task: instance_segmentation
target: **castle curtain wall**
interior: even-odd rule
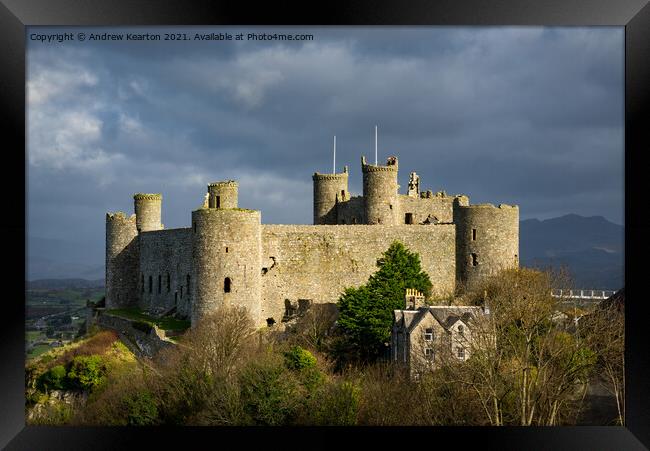
[[[191,301],[194,290],[192,286],[188,294],[187,278],[190,274],[190,282],[193,284],[191,228],[181,228],[146,232],[140,233],[140,275],[138,275],[140,296],[140,308],[145,309],[167,310],[176,305],[180,314],[189,316],[191,312]],[[149,276],[152,281],[152,289],[149,293]],[[167,283],[167,273],[170,277],[169,290]],[[141,283],[144,275],[144,287]],[[158,286],[160,275],[160,293]]]
[[[452,223],[418,227],[406,225],[393,226],[373,225],[318,226],[306,225],[262,225],[262,292],[261,319],[274,318],[277,323],[284,315],[284,300],[311,299],[315,303],[335,303],[345,288],[365,284],[369,276],[377,270],[376,262],[395,239],[399,240],[412,251],[420,254],[423,270],[428,273],[433,285],[432,296],[452,295],[455,288],[455,227]]]

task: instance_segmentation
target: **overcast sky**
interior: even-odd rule
[[[192,210],[201,205],[208,182],[230,179],[239,180],[239,206],[261,210],[263,223],[312,223],[312,172],[332,172],[332,136],[337,135],[337,167],[350,166],[350,191],[361,194],[360,155],[374,161],[374,124],[379,124],[379,161],[393,154],[399,158],[401,193],[405,193],[410,170],[419,172],[422,189],[468,194],[472,203],[518,203],[521,218],[548,218],[566,214],[601,215],[618,224],[623,224],[624,104],[624,31],[622,27],[558,28],[523,27],[473,28],[444,27],[216,28],[92,28],[30,27],[27,32],[28,158],[28,236],[87,243],[103,253],[106,211],[133,211],[133,192],[162,192],[165,228],[188,227]],[[30,40],[31,33],[186,32],[191,40],[196,32],[282,32],[314,34],[313,41],[223,41],[41,42]]]

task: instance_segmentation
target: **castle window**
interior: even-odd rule
[[[425,341],[432,341],[433,339],[433,328],[428,328],[426,329],[425,330],[424,337]]]
[[[405,224],[413,224],[413,213],[406,213],[405,216]]]
[[[186,276],[187,288],[187,294],[190,295],[190,285],[191,279],[190,275],[188,275]]]
[[[196,233],[197,229],[196,222],[194,222],[193,225],[194,232]]]
[[[174,300],[175,306],[178,302],[178,292],[175,292],[175,296]]]
[[[341,222],[341,224],[346,224],[345,219],[342,219]]]
[[[352,219],[352,224],[357,224],[357,219],[358,218],[354,217]]]
[[[472,266],[477,266],[478,264],[478,257],[476,253],[471,253],[471,262]]]
[[[224,292],[227,293],[231,292],[231,279],[228,277],[227,276],[224,280]]]
[[[389,208],[392,210],[393,209],[393,205],[391,204],[389,204]]]
[[[183,287],[181,284],[180,289],[180,297],[182,300],[183,296]]]
[[[227,247],[225,247],[225,253],[228,253],[229,252],[229,248]]]
[[[220,208],[220,196],[216,196],[216,208]]]
[[[151,274],[148,279],[148,289],[149,293],[152,293],[153,284],[153,280]]]
[[[167,291],[169,294],[171,287],[171,282],[170,275],[171,274],[167,273]]]
[[[267,326],[270,327],[274,325],[275,323],[275,322],[274,318],[270,317],[272,318],[267,318],[266,323],[267,321]]]
[[[341,190],[341,200],[344,200],[345,198],[345,190]]]
[[[162,277],[159,273],[158,280],[158,293],[160,294],[162,291]]]
[[[145,291],[145,286],[144,275],[142,272],[141,277],[141,292],[144,293]]]
[[[472,229],[472,241],[476,241],[476,237],[477,231],[476,229]]]

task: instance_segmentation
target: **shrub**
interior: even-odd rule
[[[288,351],[284,353],[285,361],[285,366],[292,370],[301,370],[307,368],[312,368],[316,366],[316,358],[308,351],[299,346],[294,346]]]
[[[68,374],[68,380],[73,387],[85,390],[91,390],[102,383],[106,372],[106,368],[100,355],[93,355],[91,356],[78,356],[73,359]]]
[[[347,426],[356,425],[359,411],[361,396],[361,388],[352,381],[344,381],[338,383],[330,384],[315,397],[312,403],[313,421],[316,425]]]
[[[138,426],[153,425],[157,423],[158,413],[158,408],[154,396],[148,391],[143,391],[141,392],[137,392],[129,396],[125,400],[125,404],[128,412],[127,417],[128,425]]]
[[[241,398],[250,423],[257,425],[287,425],[291,423],[297,414],[300,401],[298,385],[293,374],[287,371],[281,361],[268,357],[258,362],[252,362],[242,373],[239,381],[241,388]]]
[[[41,375],[38,380],[38,387],[42,390],[60,390],[65,388],[66,378],[66,371],[64,365],[58,365],[53,367]]]

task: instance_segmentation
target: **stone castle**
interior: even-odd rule
[[[362,156],[363,196],[352,196],[348,190],[348,167],[339,173],[313,175],[313,225],[286,225],[262,224],[260,211],[238,208],[238,182],[226,181],[209,184],[202,208],[192,211],[190,228],[165,229],[161,222],[162,194],[134,194],[135,214],[128,217],[122,212],[106,214],[106,308],[136,307],[156,313],[172,312],[191,319],[192,325],[220,305],[241,305],[247,308],[258,325],[272,324],[282,318],[288,305],[306,300],[316,303],[335,303],[346,287],[363,285],[376,269],[376,261],[395,239],[420,255],[423,270],[429,274],[433,286],[432,297],[452,297],[459,286],[471,287],[500,269],[518,267],[519,211],[517,206],[484,204],[470,205],[468,196],[420,190],[420,178],[412,171],[406,195],[399,193],[397,158],[389,157],[385,165],[368,164]]]

